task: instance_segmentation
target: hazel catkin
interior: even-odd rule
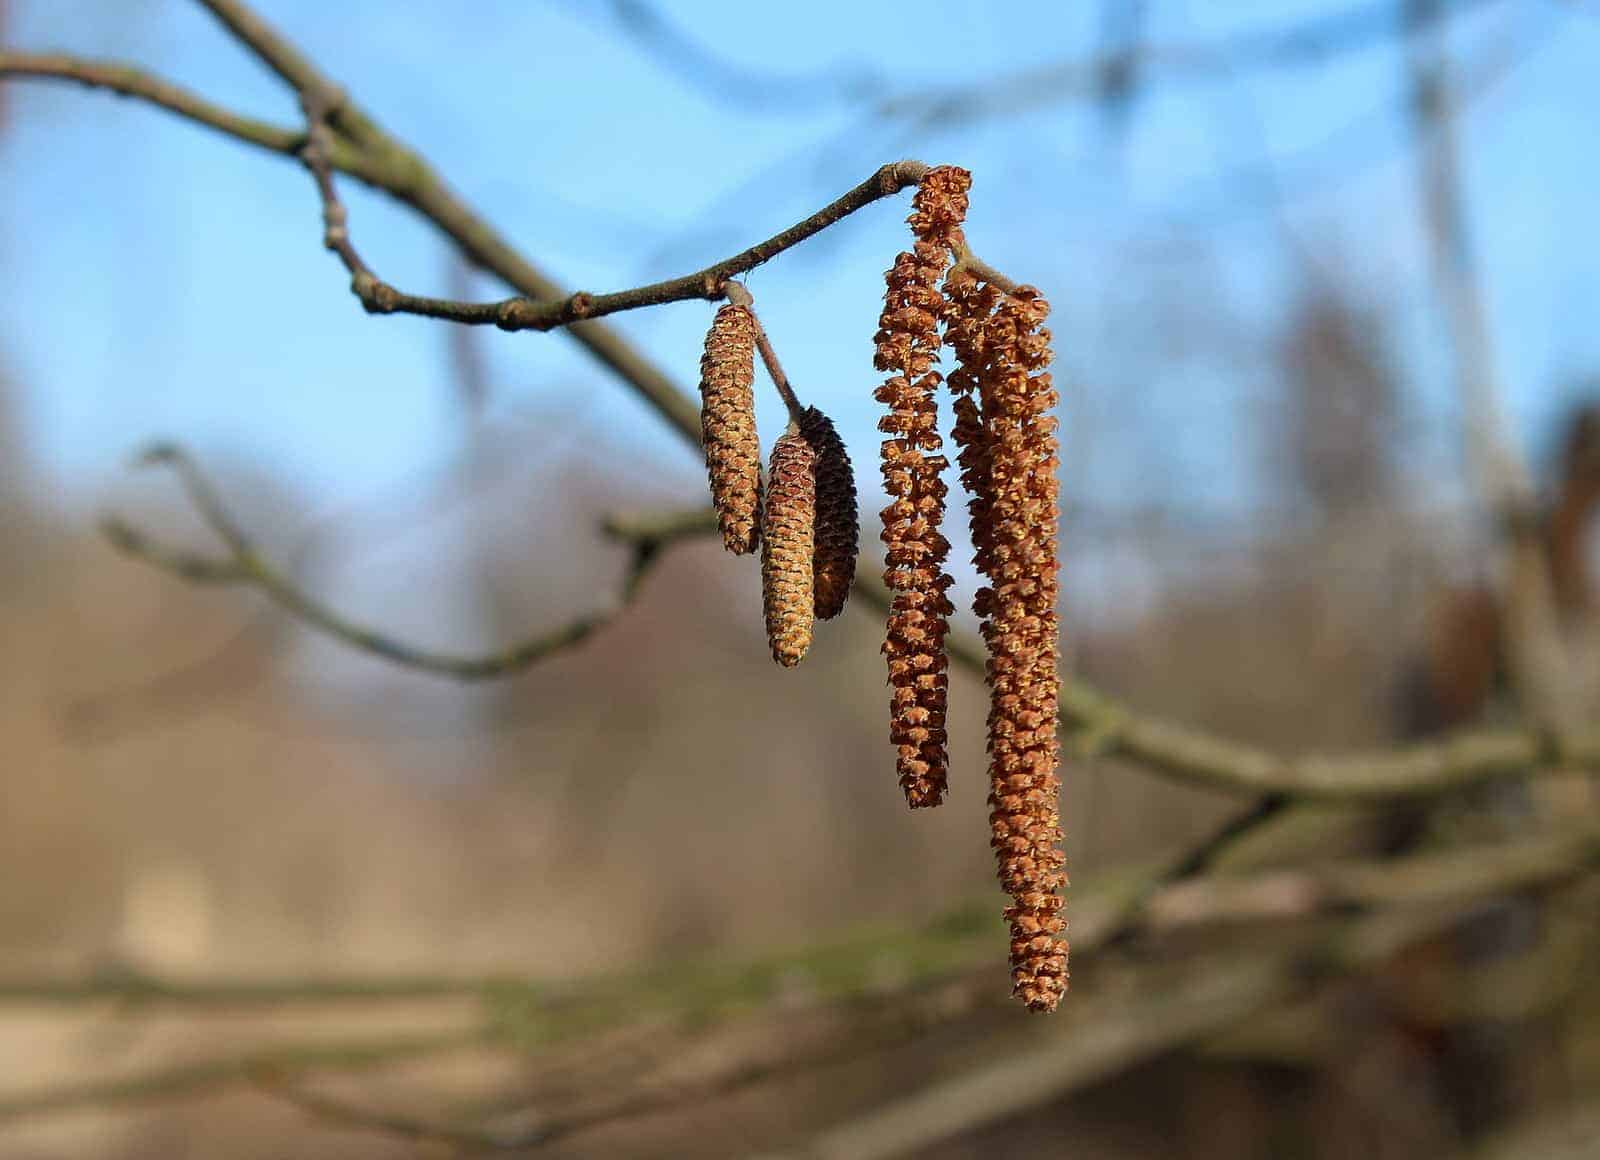
[[[1057,400],[1048,371],[1050,333],[1042,327],[1049,306],[1032,287],[1020,287],[1001,298],[992,315],[978,323],[973,358],[981,404],[976,417],[969,405],[966,416],[981,428],[965,447],[975,451],[968,472],[986,502],[974,527],[978,564],[991,583],[974,600],[988,649],[991,838],[1001,883],[1012,900],[1007,910],[1014,992],[1031,1010],[1053,1011],[1068,984],[1068,957],[1061,891],[1066,885],[1059,813],[1058,666],[1058,458],[1053,409]]]
[[[744,305],[726,304],[719,309],[708,332],[701,361],[702,435],[712,498],[724,545],[733,554],[747,554],[758,545],[761,496],[761,456],[755,418],[753,384],[754,378],[755,319]]]
[[[768,485],[761,530],[763,603],[769,644],[774,659],[785,668],[797,665],[811,644],[814,614],[815,527],[817,514],[815,450],[793,422],[773,447],[769,464]]]
[[[800,418],[800,429],[815,453],[815,495],[816,501],[814,591],[814,613],[819,620],[837,617],[845,606],[854,578],[859,545],[859,523],[854,476],[848,453],[831,420],[815,407],[809,407]]]
[[[935,395],[942,377],[932,368],[941,344],[937,325],[945,307],[939,284],[956,251],[965,244],[960,231],[971,174],[953,167],[938,167],[923,176],[908,220],[917,239],[911,251],[900,253],[886,276],[885,302],[875,340],[875,366],[890,375],[874,396],[889,409],[878,425],[890,437],[882,443],[882,477],[891,502],[882,512],[886,584],[892,595],[884,647],[891,690],[890,737],[896,748],[898,778],[911,808],[937,806],[943,799],[947,782],[947,658],[945,644],[952,605],[946,594],[952,581],[943,568],[950,546],[941,531],[946,488],[939,475],[949,463],[942,454]]]

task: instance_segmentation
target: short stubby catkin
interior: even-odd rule
[[[859,524],[854,475],[847,451],[831,420],[816,407],[809,407],[800,418],[800,429],[816,455],[816,512],[815,535],[814,612],[818,619],[829,619],[839,615],[845,606],[854,578],[859,545]]]
[[[753,384],[756,323],[746,306],[729,304],[720,308],[707,334],[701,363],[702,435],[712,498],[725,548],[738,555],[753,551],[758,543],[761,496],[761,453],[755,418]]]
[[[810,443],[793,422],[773,448],[769,465],[768,486],[761,531],[763,600],[768,640],[774,660],[787,668],[797,665],[810,646],[813,631],[816,506],[816,455]]]
[[[1009,895],[1010,957],[1015,994],[1032,1010],[1053,1011],[1068,984],[1068,957],[1061,891],[1067,885],[1059,811],[1058,668],[1058,466],[1054,390],[1048,373],[1050,333],[1043,328],[1049,305],[1029,286],[1004,296],[982,326],[977,359],[980,408],[975,420],[982,434],[967,446],[981,449],[982,463],[971,464],[972,482],[986,492],[977,562],[990,582],[975,601],[988,651],[991,838],[1002,886]]]
[[[885,302],[875,340],[875,366],[889,376],[874,396],[888,408],[878,427],[889,437],[882,443],[882,472],[890,503],[882,511],[886,583],[892,596],[884,647],[891,693],[890,738],[896,749],[898,779],[911,808],[940,805],[946,792],[948,766],[946,720],[948,684],[946,638],[953,606],[946,595],[952,581],[943,567],[950,547],[941,530],[946,489],[940,475],[948,463],[941,451],[935,394],[942,378],[933,367],[941,346],[938,325],[945,308],[939,285],[956,252],[964,246],[960,228],[966,209],[970,174],[951,166],[932,169],[922,179],[908,220],[917,239],[911,251],[900,254],[886,276]]]

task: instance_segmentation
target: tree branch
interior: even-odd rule
[[[306,141],[304,131],[248,117],[218,105],[180,85],[129,64],[57,53],[35,54],[0,50],[0,79],[64,81],[146,102],[191,122],[217,131],[238,141],[290,157],[296,155]],[[330,159],[336,168],[371,185],[383,186],[383,176],[367,154],[340,138],[333,143]]]
[[[519,290],[522,296],[481,305],[404,294],[374,277],[352,277],[352,291],[374,313],[409,312],[463,323],[494,324],[510,330],[566,328],[593,356],[648,401],[679,436],[698,447],[700,436],[699,403],[619,334],[593,321],[607,314],[691,299],[717,300],[726,281],[752,269],[872,203],[915,184],[928,167],[917,161],[892,162],[834,201],[795,225],[726,259],[681,277],[612,293],[569,292],[523,256],[453,192],[419,155],[387,134],[334,84],[243,6],[228,0],[201,0],[303,96],[311,94],[339,132],[325,143],[327,167],[347,173],[407,204],[448,236],[467,258]],[[71,57],[0,53],[0,78],[69,80],[137,97],[250,144],[290,157],[301,157],[308,134],[240,117],[151,75],[126,66]]]
[[[408,644],[351,621],[298,586],[288,574],[269,562],[240,528],[208,480],[182,448],[161,443],[144,452],[140,463],[167,465],[175,471],[201,518],[228,549],[228,558],[221,560],[164,547],[118,517],[108,517],[101,525],[112,546],[126,554],[193,581],[252,585],[302,622],[353,647],[407,667],[471,681],[511,674],[578,644],[618,616],[634,599],[643,581],[660,558],[662,549],[679,539],[703,534],[713,527],[701,513],[656,520],[609,520],[602,526],[606,534],[631,546],[631,557],[616,601],[608,608],[580,616],[559,627],[500,650],[477,656],[443,653]]]
[[[875,70],[840,65],[803,75],[779,76],[735,64],[703,47],[642,0],[614,0],[618,27],[684,82],[747,111],[753,108],[783,112],[843,104],[866,106],[875,118],[886,121],[969,122],[1072,98],[1103,100],[1120,78],[1136,71],[1142,82],[1226,82],[1249,72],[1324,64],[1392,40],[1397,32],[1392,2],[1379,0],[1273,27],[1206,41],[1120,45],[1109,51],[1064,59],[963,85],[934,86],[894,94],[889,79]],[[1451,6],[1462,15],[1488,0],[1458,0]]]
[[[148,1071],[131,1077],[71,1084],[0,1096],[0,1123],[88,1108],[97,1108],[191,1095],[245,1083],[261,1072],[282,1072],[320,1069],[361,1070],[485,1045],[490,1039],[482,1028],[470,1030],[348,1042],[296,1044]]]
[[[1478,845],[1385,862],[1347,863],[1263,873],[1248,877],[1221,875],[1174,884],[1156,893],[1141,915],[1141,923],[1151,931],[1224,923],[1286,919],[1318,913],[1438,905],[1461,899],[1513,893],[1527,887],[1544,886],[1587,872],[1600,856],[1600,829],[1590,828],[1546,834],[1495,845]]]
[[[349,239],[346,213],[333,186],[331,134],[318,131],[319,121],[330,114],[307,99],[310,127],[302,157],[315,176],[324,207],[326,247],[338,254],[352,277],[351,288],[369,314],[411,314],[470,325],[494,325],[505,331],[548,331],[621,312],[695,299],[714,301],[722,298],[731,279],[750,270],[811,237],[867,205],[916,184],[929,167],[915,160],[887,164],[841,197],[790,228],[713,265],[679,277],[611,293],[574,292],[556,300],[535,300],[524,295],[482,304],[409,294],[379,279],[355,251]]]

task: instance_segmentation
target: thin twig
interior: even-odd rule
[[[266,1048],[253,1052],[156,1069],[129,1077],[68,1084],[0,1096],[0,1123],[67,1112],[83,1108],[101,1108],[208,1092],[249,1082],[259,1072],[305,1071],[322,1069],[361,1070],[468,1049],[481,1048],[493,1040],[484,1028],[352,1042],[312,1043]]]
[[[955,266],[969,271],[981,281],[988,282],[1006,294],[1014,294],[1018,288],[1018,284],[976,256],[964,243],[957,251]]]
[[[804,74],[780,75],[735,64],[704,47],[643,0],[614,0],[618,28],[684,82],[737,106],[743,114],[753,110],[787,113],[800,109],[839,106],[866,107],[875,119],[943,124],[1014,114],[1019,108],[1077,98],[1101,100],[1116,81],[1136,71],[1142,84],[1225,82],[1247,72],[1321,65],[1367,50],[1396,36],[1392,0],[1371,0],[1276,27],[1253,29],[1208,41],[1126,44],[1085,56],[1077,56],[960,85],[936,85],[894,94],[888,77],[871,68],[836,65]],[[1463,14],[1487,0],[1458,0],[1452,7]]]
[[[766,330],[754,308],[753,298],[743,284],[731,281],[724,286],[724,294],[729,302],[743,306],[748,310],[754,323],[756,346],[772,383],[783,400],[792,419],[797,423],[801,422],[806,408],[799,400],[776,354]]]
[[[254,1084],[261,1091],[284,1101],[319,1121],[414,1141],[446,1144],[463,1151],[477,1152],[519,1149],[538,1142],[537,1137],[528,1137],[525,1133],[501,1134],[490,1130],[457,1125],[408,1113],[357,1104],[316,1092],[280,1072],[262,1069],[252,1076]]]
[[[404,293],[364,271],[351,285],[367,311],[377,314],[406,313],[472,325],[494,325],[505,331],[548,331],[622,312],[690,300],[714,301],[722,296],[723,283],[749,271],[870,204],[916,184],[928,167],[917,160],[886,164],[867,179],[830,204],[790,228],[713,265],[676,278],[609,293],[575,292],[554,300],[521,296],[484,303],[461,302]]]
[[[222,560],[166,548],[118,517],[109,517],[101,523],[112,545],[126,554],[189,579],[254,586],[305,624],[359,649],[408,667],[465,680],[480,680],[516,672],[582,642],[617,617],[630,604],[664,547],[680,538],[702,535],[706,529],[700,512],[693,519],[675,518],[650,527],[639,521],[609,521],[602,527],[612,538],[627,543],[632,553],[617,599],[610,607],[575,618],[563,625],[503,649],[477,656],[442,653],[409,644],[351,621],[301,588],[289,575],[268,561],[241,529],[209,481],[182,448],[161,443],[143,454],[142,463],[167,465],[175,471],[200,516],[228,549],[228,559]]]

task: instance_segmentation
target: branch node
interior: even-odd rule
[[[500,303],[495,311],[495,324],[500,329],[510,332],[528,329],[531,324],[527,300],[520,298],[513,298]]]
[[[572,294],[568,299],[562,313],[564,321],[575,321],[587,318],[594,308],[595,303],[594,296],[588,292],[580,291]]]
[[[377,314],[390,314],[395,310],[397,293],[394,288],[381,281],[369,271],[361,269],[352,274],[351,287],[353,293],[361,302],[368,313]]]

